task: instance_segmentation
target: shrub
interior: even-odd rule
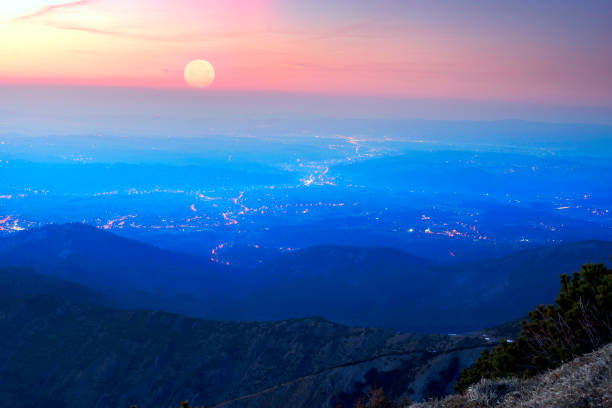
[[[464,370],[455,388],[458,392],[463,392],[471,385],[484,378],[519,377],[529,377],[549,369],[554,368],[576,357],[594,350],[612,341],[612,270],[607,269],[603,264],[588,264],[583,266],[581,272],[561,276],[561,289],[555,305],[541,306],[529,313],[529,321],[523,321],[521,333],[514,343],[503,341],[490,352],[485,350],[473,366]]]

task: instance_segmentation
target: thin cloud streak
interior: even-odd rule
[[[198,43],[215,40],[222,38],[234,38],[258,35],[263,36],[267,35],[284,34],[270,31],[255,31],[231,32],[229,31],[219,32],[180,33],[172,35],[153,35],[142,33],[132,32],[117,30],[102,29],[74,24],[58,22],[46,22],[43,24],[56,29],[76,31],[109,36],[132,39],[165,42],[191,42]]]
[[[33,13],[28,14],[20,16],[14,19],[14,21],[22,21],[29,20],[41,17],[60,9],[72,8],[82,6],[93,2],[96,0],[80,0],[72,2],[56,4],[44,7]]]

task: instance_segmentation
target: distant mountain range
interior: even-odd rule
[[[297,318],[319,315],[344,324],[392,328],[405,332],[462,332],[491,326],[522,317],[536,305],[553,302],[558,291],[560,274],[576,272],[583,263],[608,261],[612,250],[612,241],[587,241],[526,250],[500,258],[453,265],[439,265],[400,250],[385,248],[361,248],[324,245],[287,253],[249,270],[215,264],[206,258],[164,250],[81,224],[49,226],[0,239],[0,266],[29,267],[44,275],[59,278],[81,284],[104,294],[108,306],[162,310],[215,319],[258,320]]]
[[[608,261],[612,252],[612,242],[600,241],[586,241],[521,251],[505,257],[455,265],[437,265],[399,250],[375,248],[357,248],[330,246],[314,247],[287,254],[258,268],[253,275],[269,285],[253,291],[249,296],[248,310],[259,310],[259,319],[271,315],[277,318],[314,313],[345,323],[381,327],[392,327],[403,331],[432,332],[452,332],[472,330],[495,325],[522,317],[536,305],[554,302],[560,286],[560,274],[578,271],[583,263]]]
[[[390,398],[406,397],[417,400],[449,393],[462,368],[472,364],[481,351],[492,346],[500,336],[515,337],[518,328],[515,321],[495,328],[457,335],[453,333],[491,326],[525,316],[536,304],[553,302],[558,291],[560,274],[578,270],[582,263],[607,261],[612,253],[612,242],[590,241],[526,250],[502,258],[452,265],[437,264],[400,250],[387,248],[363,248],[323,245],[290,252],[250,269],[221,266],[205,258],[164,250],[81,224],[51,225],[0,239],[0,402],[10,407],[130,407],[170,406],[182,400],[219,408],[308,407],[351,407],[370,387],[383,387]],[[368,329],[333,323],[329,320],[356,326],[389,327]],[[230,319],[234,321],[205,320],[200,317]],[[444,334],[405,334],[418,331]]]
[[[118,310],[95,305],[100,297],[91,290],[80,285],[36,274],[30,270],[0,269],[0,400],[3,406],[18,408],[127,407],[136,404],[140,407],[168,407],[184,399],[211,407],[243,408],[270,407],[353,407],[356,400],[370,387],[384,387],[392,397],[406,396],[415,399],[447,393],[463,367],[472,363],[481,351],[493,344],[480,335],[462,336],[399,334],[392,330],[352,328],[317,318],[262,322],[228,322],[205,320],[161,312]]]
[[[579,186],[586,191],[607,191],[609,187],[606,181],[612,176],[610,168],[603,166],[601,161],[595,160],[580,161],[569,157],[542,157],[518,154],[493,152],[455,151],[449,150],[444,152],[420,151],[408,151],[398,155],[340,164],[330,168],[330,176],[335,177],[347,183],[366,186],[375,190],[383,179],[385,188],[401,189],[474,194],[485,193],[494,195],[517,194],[522,196],[537,195],[553,195],[565,191],[570,191]]]
[[[26,231],[7,238],[0,239],[0,265],[32,268],[39,273],[84,285],[105,294],[108,303],[114,306],[160,309],[174,312],[201,315],[212,313],[206,306],[219,302],[212,299],[220,293],[226,293],[229,289],[231,274],[238,271],[230,270],[207,259],[165,250],[133,240],[124,238],[87,225],[76,224],[50,225],[43,228]]]

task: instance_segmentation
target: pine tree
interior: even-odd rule
[[[485,350],[473,366],[464,370],[455,388],[458,392],[464,391],[472,384],[483,378],[493,378],[514,376],[519,377],[529,377],[548,369],[554,368],[571,359],[599,348],[612,340],[612,270],[607,269],[603,264],[587,264],[582,266],[582,270],[570,276],[565,274],[561,276],[561,289],[555,305],[540,306],[529,313],[529,321],[523,321],[521,333],[515,342],[509,343],[504,340],[490,352]]]

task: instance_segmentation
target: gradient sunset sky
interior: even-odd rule
[[[195,58],[204,58],[214,65],[217,75],[212,87],[219,90],[258,90],[426,98],[511,101],[570,104],[608,107],[612,105],[612,1],[527,0],[509,1],[473,0],[447,2],[442,1],[381,0],[377,1],[329,0],[93,0],[67,1],[19,0],[0,4],[2,56],[0,62],[0,82],[7,84],[51,84],[186,88],[182,73],[186,63]]]

